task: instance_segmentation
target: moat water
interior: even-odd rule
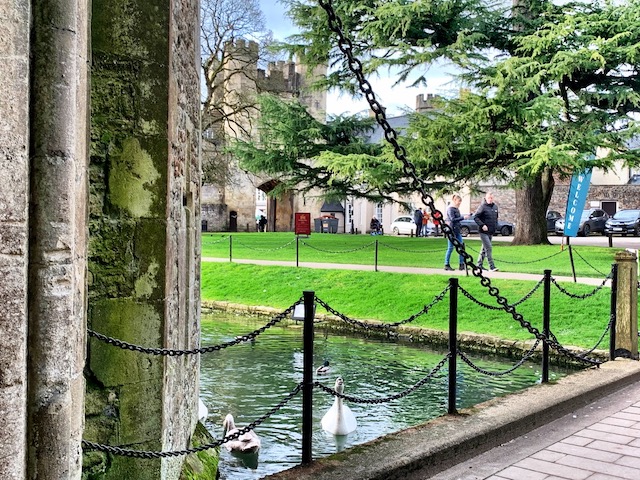
[[[222,438],[222,421],[227,413],[233,414],[237,427],[242,427],[264,415],[287,396],[303,378],[302,328],[275,325],[252,342],[247,342],[202,356],[201,361],[200,395],[210,411],[205,425],[217,439]],[[325,334],[319,326],[314,343],[314,366],[319,366],[327,359],[330,363],[330,373],[315,378],[331,388],[337,376],[343,376],[346,394],[362,398],[386,397],[398,393],[415,384],[429,373],[447,353],[420,345],[342,335],[331,332]],[[435,377],[408,396],[390,403],[372,404],[348,403],[358,422],[357,430],[345,437],[335,437],[321,430],[320,419],[333,403],[333,397],[316,388],[313,395],[314,411],[313,458],[324,457],[343,449],[419,424],[447,412],[447,368],[446,364]],[[236,480],[257,479],[298,465],[301,460],[301,411],[302,397],[301,393],[255,429],[262,443],[257,463],[248,465],[221,448],[220,479]],[[497,377],[481,375],[459,360],[458,365],[458,393],[457,408],[463,408],[534,385],[540,380],[540,365],[529,362],[508,375]],[[202,316],[202,346],[213,345],[229,341],[263,326],[270,319],[221,314]],[[487,356],[469,355],[481,368],[498,372],[510,368],[516,361]],[[554,369],[549,377],[553,380],[567,374],[566,370]]]

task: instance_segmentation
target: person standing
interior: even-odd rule
[[[422,208],[422,212],[423,216],[422,221],[422,236],[424,237],[428,237],[429,233],[428,228],[428,224],[430,219],[430,215],[429,214],[426,210],[426,208]]]
[[[464,218],[460,213],[459,209],[462,199],[460,195],[454,194],[450,203],[446,211],[446,223],[451,228],[452,234],[459,243],[463,245],[463,239],[461,233],[461,222]],[[453,242],[448,237],[448,247],[445,256],[444,264],[444,269],[450,271],[454,270],[450,265],[450,258],[454,248]],[[465,270],[464,256],[461,253],[459,256],[459,270]]]
[[[479,233],[482,244],[482,246],[477,263],[480,268],[483,268],[484,259],[486,256],[491,271],[498,271],[495,265],[492,254],[492,238],[497,228],[498,214],[498,208],[494,201],[493,192],[487,192],[482,202],[476,211],[473,218],[479,227]]]
[[[421,210],[418,207],[414,212],[413,218],[416,226],[416,237],[420,237],[421,236],[423,215]]]

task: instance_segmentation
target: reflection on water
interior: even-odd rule
[[[202,356],[200,385],[202,398],[209,409],[209,415],[206,425],[216,438],[222,437],[222,422],[227,413],[233,414],[237,427],[241,428],[263,415],[285,398],[302,379],[302,328],[274,326],[255,340]],[[364,339],[317,331],[314,346],[314,366],[321,366],[324,360],[330,361],[330,373],[315,378],[332,388],[337,377],[342,376],[345,382],[344,393],[363,398],[381,398],[398,393],[413,385],[426,376],[445,355],[445,351],[434,351],[423,346],[399,344],[378,339]],[[313,458],[323,457],[352,446],[418,424],[445,413],[447,409],[447,365],[435,377],[408,396],[390,403],[372,404],[348,403],[358,422],[357,430],[344,437],[335,437],[321,430],[320,420],[333,403],[333,397],[318,389],[314,390]],[[246,459],[235,458],[223,448],[220,466],[221,478],[235,480],[260,478],[298,465],[301,460],[301,393],[255,429],[262,442],[257,465],[247,465]],[[479,374],[462,362],[458,362],[458,408],[462,408],[533,385],[540,379],[539,365],[528,364],[503,377],[490,377]],[[202,317],[202,346],[211,345],[229,341],[264,325],[269,320],[216,314]],[[474,357],[474,361],[490,371],[502,371],[513,365],[513,361]],[[552,379],[565,373],[551,372]]]

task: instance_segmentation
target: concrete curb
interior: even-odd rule
[[[554,384],[537,385],[526,390],[480,404],[473,408],[462,411],[457,415],[445,415],[419,426],[386,436],[316,461],[307,466],[295,468],[266,477],[273,480],[380,480],[403,479],[419,469],[422,478],[427,478],[456,464],[460,463],[565,415],[640,379],[640,362],[622,359],[604,364],[599,368],[585,370],[566,377]]]

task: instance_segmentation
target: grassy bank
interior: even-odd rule
[[[297,301],[305,290],[314,290],[317,296],[339,312],[352,318],[381,320],[387,322],[401,321],[420,311],[447,287],[448,279],[443,276],[278,267],[205,262],[202,266],[202,299],[207,300],[220,300],[249,305],[261,305],[284,309]],[[561,343],[589,348],[597,342],[608,323],[610,290],[604,287],[595,295],[583,300],[568,297],[551,285],[551,329]],[[459,293],[459,332],[471,332],[494,335],[505,339],[522,340],[533,337],[505,311],[487,309]],[[419,317],[412,325],[448,331],[449,299],[448,295],[426,314]],[[536,282],[493,279],[492,283],[511,304],[522,299],[535,287]],[[539,288],[528,299],[517,306],[517,311],[535,327],[541,330],[543,288]],[[498,305],[474,277],[460,277],[460,285],[479,301],[492,306]],[[594,290],[593,286],[569,283],[561,285],[573,294],[583,294]],[[600,348],[606,348],[607,343],[603,343]]]
[[[232,234],[202,234],[202,257],[256,259],[295,262],[297,255],[299,262],[324,262],[328,263],[374,265],[376,256],[376,242],[378,265],[442,268],[447,244],[445,238],[426,238],[383,236],[315,234],[297,241],[292,233],[236,233]],[[497,266],[503,271],[540,274],[546,269],[551,269],[555,276],[572,276],[570,256],[567,248],[556,245],[517,246],[495,241],[493,251]],[[574,264],[577,276],[603,278],[610,272],[615,253],[621,249],[580,246],[573,248]],[[476,236],[465,239],[466,250],[476,260],[481,244]],[[451,264],[458,264],[455,252]]]

